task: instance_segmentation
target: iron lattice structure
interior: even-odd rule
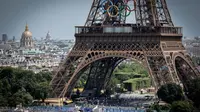
[[[101,90],[105,88],[109,81],[112,73],[116,66],[122,61],[126,59],[129,59],[137,61],[143,65],[147,70],[153,81],[156,88],[157,88],[164,84],[173,82],[185,84],[186,80],[198,77],[199,73],[192,63],[191,59],[182,44],[182,27],[175,27],[170,16],[165,0],[94,0],[88,16],[85,26],[77,26],[75,34],[76,40],[75,44],[73,48],[62,63],[52,80],[51,83],[55,97],[65,97],[70,95],[76,83],[83,74],[88,74],[88,79],[84,91],[85,94],[93,93],[98,94]],[[129,16],[130,11],[135,11],[136,24],[127,24],[126,21],[128,14]],[[128,5],[133,2],[134,9],[131,9]]]

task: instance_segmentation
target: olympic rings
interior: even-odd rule
[[[134,3],[134,9],[130,10],[131,9],[126,8],[126,10],[131,11],[136,11],[136,2],[137,4],[136,0],[125,0],[125,2],[127,5],[129,1],[133,1]]]
[[[125,12],[125,16],[122,12],[122,11],[128,8],[130,10],[131,9],[128,5],[124,5],[127,7],[125,9],[124,6],[122,6],[119,8],[123,10],[118,10],[120,11],[120,15],[124,17],[128,17],[131,13],[131,11],[129,11],[127,12],[129,13]],[[122,7],[124,8],[121,8]]]
[[[110,0],[104,0],[100,5],[102,8],[103,6],[103,11],[106,12],[108,10],[106,9],[105,9],[103,5],[105,4],[103,3],[110,2],[111,7],[113,4],[114,3]]]
[[[117,17],[119,13],[119,9],[116,5],[112,5],[108,7],[107,11],[109,16],[112,17]],[[115,16],[114,14],[113,16],[110,12],[110,10],[113,6],[114,8],[114,9],[116,12]]]
[[[122,4],[116,4],[119,3],[119,1],[120,0],[115,0],[114,2],[116,3],[114,3],[110,0],[101,0],[104,1],[100,3],[100,8],[101,6],[103,10],[103,14],[107,13],[110,17],[118,17],[116,16],[120,15],[124,17],[126,17],[130,15],[132,11],[135,11],[136,9],[136,0],[124,0],[124,2],[120,2],[120,3]],[[134,9],[130,10],[132,9],[127,5],[129,1],[134,1]],[[105,5],[109,2],[108,8],[105,9]],[[112,13],[114,10],[116,14],[112,14]],[[128,12],[125,12],[125,14],[123,14],[124,12],[124,10]],[[118,6],[119,5],[121,6]]]

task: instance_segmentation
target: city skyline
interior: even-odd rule
[[[81,1],[83,0],[76,0],[72,1],[66,0],[59,0],[59,2],[54,0],[16,0],[18,1],[12,0],[1,0],[0,3],[0,34],[7,34],[10,40],[14,35],[17,39],[21,38],[21,35],[25,28],[26,22],[28,23],[30,31],[33,33],[33,38],[38,38],[45,37],[49,30],[53,39],[57,38],[62,39],[74,39],[74,35],[75,31],[74,26],[80,26],[84,25],[90,9],[93,0]],[[184,36],[188,36],[190,37],[195,36],[199,36],[200,34],[199,30],[200,28],[199,24],[200,16],[198,13],[200,2],[199,0],[189,0],[191,1],[183,0],[168,0],[167,2],[173,21],[176,26],[180,26],[184,28]]]

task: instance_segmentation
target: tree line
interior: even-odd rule
[[[186,87],[181,87],[181,86],[174,83],[167,84],[160,87],[157,92],[157,95],[159,99],[167,103],[167,105],[162,106],[158,104],[154,104],[152,107],[152,110],[156,110],[159,112],[161,112],[161,110],[167,110],[170,112],[199,112],[200,108],[200,78],[195,78],[197,79],[192,79],[187,81],[184,86]],[[147,112],[151,112],[150,110]]]
[[[0,106],[8,106],[12,107],[17,105],[21,103],[23,105],[29,105],[31,104],[33,100],[37,99],[38,100],[43,100],[49,96],[51,92],[51,87],[50,89],[49,82],[50,82],[52,78],[52,74],[49,72],[45,72],[35,73],[32,71],[27,70],[23,70],[19,68],[4,67],[0,67]]]

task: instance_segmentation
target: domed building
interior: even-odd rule
[[[34,42],[32,38],[32,33],[29,31],[28,26],[29,25],[26,25],[25,30],[22,34],[20,42],[20,47],[27,48],[33,48],[34,46]]]

